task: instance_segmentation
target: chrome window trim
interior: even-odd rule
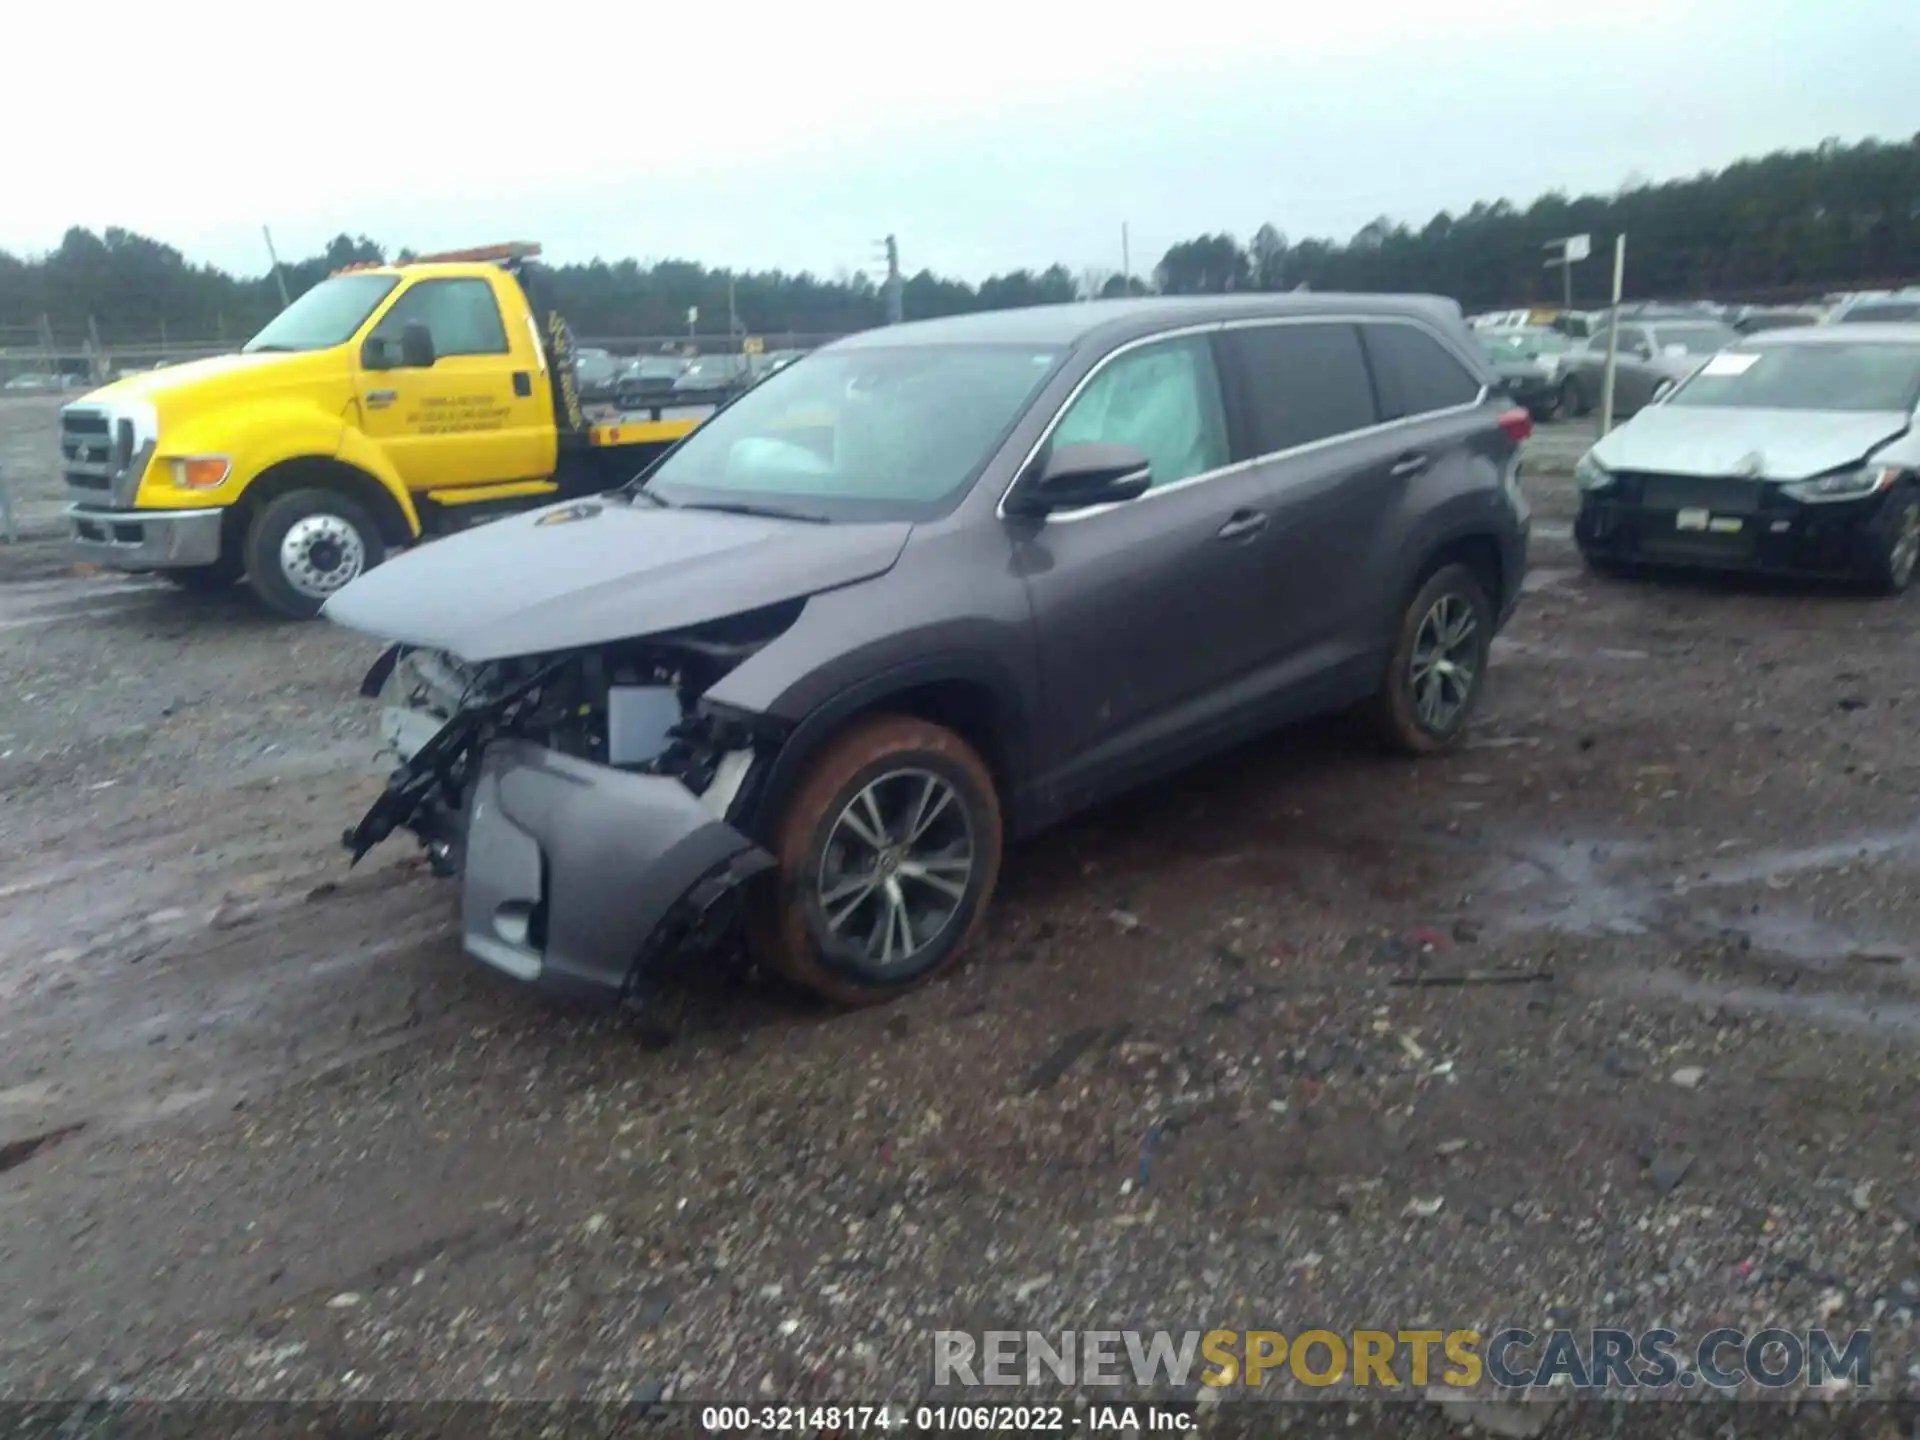
[[[1003,521],[1012,518],[1006,508],[1007,497],[1049,441],[1062,419],[1088,385],[1118,358],[1144,346],[1231,330],[1317,324],[1353,324],[1384,323],[1408,325],[1436,340],[1473,376],[1474,365],[1445,334],[1418,317],[1401,314],[1328,314],[1304,316],[1252,317],[1178,327],[1129,340],[1108,352],[1068,393],[1017,467],[996,504],[995,517]],[[1135,507],[1154,499],[1279,460],[1312,453],[1359,438],[1383,434],[1414,423],[1469,413],[1485,404],[1491,392],[1483,382],[1473,401],[1407,416],[1255,456],[1146,491],[1136,499],[1045,516],[1045,524],[1067,524],[1092,519],[1122,507]],[[1224,386],[1224,375],[1216,368],[1216,380]]]

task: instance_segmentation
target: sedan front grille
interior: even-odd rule
[[[1704,477],[1630,472],[1619,477],[1628,493],[1637,487],[1639,503],[1646,508],[1664,510],[1703,509],[1719,515],[1751,515],[1760,511],[1764,488],[1762,482],[1735,477]]]

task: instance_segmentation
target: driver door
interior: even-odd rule
[[[1041,739],[1043,782],[1066,808],[1075,808],[1142,778],[1201,736],[1234,680],[1255,669],[1267,652],[1274,621],[1259,603],[1273,540],[1260,481],[1243,468],[1233,469],[1213,342],[1200,334],[1158,341],[1120,352],[1095,371],[1060,415],[1048,444],[1105,442],[1131,445],[1148,455],[1152,487],[1138,500],[1035,520],[1011,519],[1015,569],[1025,580],[1034,616],[1048,725]]]
[[[422,491],[546,477],[553,470],[556,444],[550,401],[540,376],[531,333],[509,334],[491,282],[478,276],[419,279],[401,291],[370,331],[361,351],[358,395],[361,430],[378,444],[409,490]],[[434,343],[434,364],[423,368],[406,368],[401,359],[401,334],[412,322],[425,325]],[[366,363],[385,359],[386,368]]]

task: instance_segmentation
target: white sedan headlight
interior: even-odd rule
[[[1595,459],[1590,451],[1576,463],[1574,475],[1578,488],[1583,491],[1597,491],[1606,489],[1614,483],[1614,475]]]
[[[1860,499],[1887,489],[1904,473],[1897,467],[1870,465],[1831,473],[1804,481],[1786,484],[1782,488],[1784,493],[1800,501],[1814,503]]]

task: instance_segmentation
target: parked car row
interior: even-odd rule
[[[690,357],[671,352],[622,359],[603,349],[587,348],[576,351],[576,378],[581,398],[589,403],[611,403],[621,409],[635,409],[675,400],[697,402],[722,398],[779,370],[803,352],[791,350],[746,354],[731,352]]]

